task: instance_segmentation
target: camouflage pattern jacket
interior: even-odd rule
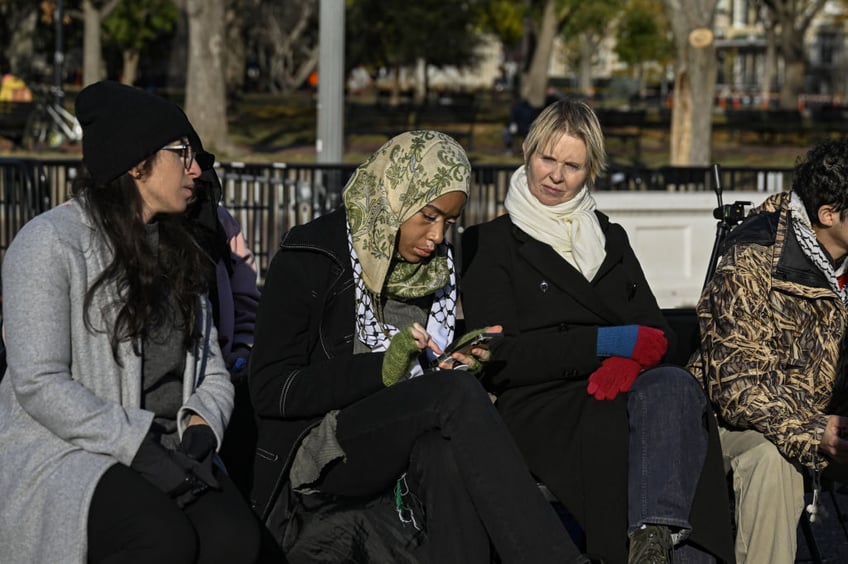
[[[713,277],[701,296],[697,309],[700,331],[701,349],[690,358],[688,369],[703,382],[722,425],[732,429],[754,429],[773,442],[788,459],[814,469],[824,468],[829,461],[817,451],[828,416],[841,401],[833,397],[842,339],[846,332],[847,308],[830,287],[824,275],[802,252],[791,227],[788,193],[773,195],[729,234],[723,255]]]

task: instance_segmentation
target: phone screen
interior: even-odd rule
[[[457,343],[448,346],[443,353],[436,358],[433,365],[437,365],[442,362],[446,361],[451,358],[454,353],[459,353],[465,355],[470,355],[472,348],[487,348],[490,342],[493,338],[502,336],[502,333],[483,333],[475,337],[469,341],[457,347]]]

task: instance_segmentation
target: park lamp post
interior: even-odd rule
[[[343,159],[344,120],[344,48],[345,26],[345,2],[341,0],[320,0],[319,25],[319,59],[316,152],[316,158],[318,163],[340,163]],[[324,204],[333,207],[337,202],[337,196],[341,191],[341,176],[339,171],[323,171],[316,175],[316,193],[323,193],[329,200]]]
[[[316,153],[318,163],[337,163],[342,161],[343,117],[344,42],[345,32],[345,4],[343,0],[320,0],[319,27],[319,57],[317,125]]]

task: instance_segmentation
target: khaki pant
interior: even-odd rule
[[[780,454],[776,447],[761,434],[752,430],[732,431],[719,427],[719,433],[726,471],[733,472],[733,487],[735,498],[735,518],[737,526],[735,552],[737,564],[794,564],[797,546],[797,525],[804,507],[803,477],[800,471]]]

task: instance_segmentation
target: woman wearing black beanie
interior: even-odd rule
[[[153,95],[114,82],[99,82],[80,91],[75,109],[83,129],[83,171],[72,200],[35,218],[19,232],[6,254],[3,266],[4,317],[9,369],[0,386],[0,498],[0,562],[110,562],[251,563],[259,558],[259,523],[219,464],[217,454],[233,405],[233,388],[218,345],[204,293],[212,261],[187,230],[184,212],[201,171],[188,138],[195,132],[180,107]]]

